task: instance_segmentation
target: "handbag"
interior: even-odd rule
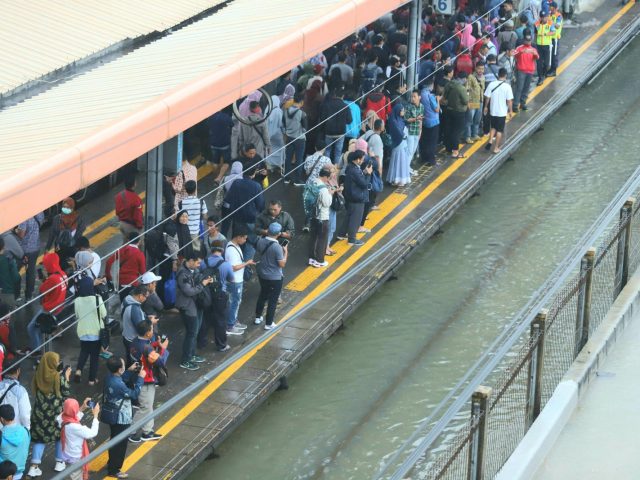
[[[344,209],[345,207],[346,202],[344,197],[340,192],[336,192],[333,194],[332,201],[330,207],[333,211],[338,212]]]
[[[175,272],[172,272],[169,278],[165,281],[164,288],[164,302],[166,306],[170,306],[175,305],[176,299],[176,285]]]
[[[374,169],[372,172],[370,181],[371,191],[378,193],[378,192],[382,192],[384,187],[382,180],[380,177],[378,170]]]
[[[122,398],[118,406],[114,403],[110,403],[106,402],[101,405],[99,416],[99,420],[104,423],[110,425],[114,425],[118,423],[119,413],[123,405],[125,398]],[[106,398],[105,392],[103,392],[103,399]]]
[[[154,364],[152,367],[153,375],[155,379],[158,386],[164,386],[168,383],[168,379],[169,375],[166,366],[162,366]]]
[[[104,321],[101,317],[100,312],[100,295],[94,295],[95,300],[96,304],[96,310],[98,319],[99,329],[99,337],[100,345],[105,349],[109,346],[110,340],[110,334],[109,330],[105,326]]]
[[[56,316],[52,313],[43,311],[37,316],[36,321],[36,325],[40,330],[44,334],[48,335],[52,333],[57,329],[58,325],[58,320]]]

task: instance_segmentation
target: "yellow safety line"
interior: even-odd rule
[[[454,162],[417,196],[412,200],[396,215],[392,219],[373,235],[334,271],[289,311],[281,320],[286,320],[299,311],[307,303],[318,297],[322,292],[350,268],[358,260],[375,246],[379,241],[405,218],[437,188],[462,166],[474,153],[486,143],[485,140],[477,142],[465,151],[465,158],[458,159]],[[178,425],[223,384],[229,378],[251,359],[266,344],[276,335],[262,342],[249,352],[233,363],[158,429],[158,433],[166,435]],[[581,53],[600,37],[636,3],[632,2],[625,6],[586,41],[587,47],[579,49]],[[142,444],[126,458],[123,471],[129,470],[146,454],[159,443],[157,442],[147,442]],[[106,463],[107,456],[106,452],[90,463],[91,470],[95,471],[103,468]],[[560,72],[566,69],[565,65],[573,62],[576,57],[572,54],[559,68]],[[534,90],[540,90],[551,82],[547,82]]]
[[[380,209],[371,211],[365,225],[367,228],[372,229],[384,219],[389,214],[407,198],[406,194],[392,192],[380,205]],[[307,267],[295,278],[287,284],[286,289],[296,291],[304,291],[327,270],[321,268]],[[341,241],[336,243],[334,247],[335,255],[325,257],[325,259],[331,265],[335,263],[350,250],[351,246],[349,246],[347,241]],[[357,234],[360,239],[366,234]]]

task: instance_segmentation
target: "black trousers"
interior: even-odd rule
[[[211,327],[214,331],[214,340],[217,348],[222,350],[227,344],[227,340],[226,311],[228,303],[228,296],[225,292],[219,299],[215,300],[213,305],[205,310],[203,314],[203,320],[198,333],[197,344],[198,348],[205,348],[208,344],[208,332]]]
[[[349,243],[355,241],[358,229],[361,223],[365,204],[363,203],[358,203],[348,202],[346,205],[346,214],[343,226],[339,231],[347,233]]]
[[[329,220],[325,220],[321,221],[317,219],[313,219],[311,224],[310,237],[310,246],[309,257],[320,263],[324,262],[327,247],[329,230]]]
[[[539,54],[539,58],[537,62],[538,81],[543,80],[548,72],[551,65],[552,55],[552,45],[546,45],[548,46],[540,45],[536,45]]]
[[[362,218],[360,225],[363,226],[369,213],[371,209],[375,204],[377,197],[377,193],[379,192],[374,192],[373,190],[369,190],[369,200],[365,205]]]
[[[278,300],[282,289],[283,281],[282,279],[276,280],[270,280],[259,278],[261,288],[256,305],[256,318],[261,317],[266,303],[267,306],[266,325],[272,325],[274,318]]]
[[[420,154],[421,160],[425,163],[433,165],[435,164],[435,157],[439,133],[439,125],[428,128],[424,128],[419,142]]]
[[[445,133],[445,147],[448,152],[457,151],[459,150],[459,146],[464,127],[466,114],[465,112],[459,112],[449,111],[447,114],[448,119],[447,126]]]
[[[99,340],[93,341],[81,341],[81,347],[77,365],[77,370],[82,371],[86,363],[87,359],[89,359],[89,381],[94,381],[97,379],[98,363],[101,345]]]
[[[122,339],[124,347],[124,356],[126,368],[129,368],[133,363],[130,352],[132,344],[133,343],[124,338],[124,336],[123,335]]]
[[[108,475],[113,476],[117,475],[121,470],[126,454],[128,440],[126,438],[109,449],[108,454],[108,463],[107,467],[108,471]],[[115,425],[110,425],[110,438],[112,439],[125,430],[130,425],[113,424]]]

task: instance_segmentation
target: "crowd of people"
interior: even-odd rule
[[[178,170],[164,170],[164,221],[145,231],[143,205],[133,176],[113,198],[124,245],[103,262],[84,235],[87,223],[71,198],[64,199],[50,226],[41,267],[36,264],[41,248],[42,213],[33,217],[0,236],[0,361],[4,361],[0,395],[0,417],[3,433],[0,449],[0,478],[41,477],[40,464],[46,445],[55,444],[56,472],[88,455],[87,440],[98,435],[98,418],[109,426],[112,439],[136,420],[154,411],[156,387],[166,384],[169,342],[160,319],[169,308],[179,314],[185,329],[180,344],[180,368],[197,371],[212,340],[217,352],[229,351],[228,336],[243,336],[251,323],[273,330],[291,243],[305,243],[310,268],[327,268],[335,242],[346,240],[354,248],[364,243],[359,236],[371,232],[364,224],[386,184],[399,188],[410,184],[420,164],[436,165],[437,159],[464,157],[462,146],[488,138],[486,149],[499,154],[508,116],[527,108],[527,98],[534,75],[538,84],[556,74],[563,19],[555,2],[529,0],[523,11],[516,13],[510,0],[480,8],[469,4],[451,17],[438,16],[429,5],[422,13],[416,89],[406,91],[409,7],[400,8],[278,78],[274,83],[245,97],[234,114],[230,106],[207,119],[217,190],[214,198],[199,198],[197,168],[185,159]],[[43,351],[47,336],[57,331],[66,313],[73,314],[80,348],[76,368],[62,363],[58,354]],[[298,187],[305,218],[298,231],[282,200],[271,194],[270,181]],[[37,311],[28,323],[29,347],[20,349],[12,319],[12,309],[39,294]],[[101,405],[89,397],[80,403],[72,397],[71,385],[85,380],[91,388],[99,384],[99,358],[107,361]],[[244,323],[239,315],[247,284],[256,277],[260,287],[252,318]],[[127,444],[125,440],[109,450],[108,473],[120,479]],[[20,384],[21,356],[38,358],[31,394]],[[151,420],[127,439],[132,443],[160,440]],[[110,341],[121,330],[122,350]],[[87,468],[73,478],[87,478]],[[31,444],[30,468],[26,472]]]

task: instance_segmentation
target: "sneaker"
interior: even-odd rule
[[[66,468],[66,463],[61,461],[56,461],[54,468],[54,471],[59,472],[61,472],[65,470]]]
[[[475,137],[471,137],[471,141],[474,143],[480,140],[480,137],[478,136],[473,136]]]
[[[182,362],[179,366],[179,367],[187,370],[194,371],[199,370],[200,367],[197,365],[189,361],[187,362]]]
[[[528,107],[525,105],[520,105],[520,110],[524,111],[528,110]]]
[[[544,79],[539,79],[536,85],[536,86],[540,86],[543,85],[544,81]]]
[[[419,173],[415,170],[411,169],[410,171],[410,175],[413,176],[417,176],[418,174]]]
[[[206,359],[203,357],[196,355],[194,355],[191,359],[190,363],[202,363],[206,362]]]
[[[315,259],[311,258],[309,258],[308,263],[308,265],[312,266],[316,266],[314,264],[316,263]]]
[[[238,328],[234,326],[233,328],[229,329],[227,329],[227,335],[240,335],[244,334],[245,330],[241,329]]]
[[[304,187],[306,183],[301,181],[294,181],[293,184],[294,186],[299,187]]]
[[[164,436],[159,434],[158,434],[153,431],[150,432],[142,434],[141,439],[143,442],[160,440]]]
[[[247,329],[247,325],[240,322],[236,322],[235,327],[241,330],[245,330]]]
[[[302,232],[306,233],[310,232],[310,227],[306,225],[302,227]]]
[[[118,479],[125,479],[129,478],[129,477],[128,473],[124,472],[119,472],[115,475],[111,475],[114,476]]]
[[[466,138],[465,142],[468,144],[473,144],[474,142],[471,137],[467,137],[469,138]]]
[[[32,478],[42,476],[42,472],[40,468],[38,466],[34,465],[32,465],[29,470],[27,474],[27,476]]]
[[[347,235],[336,235],[336,238],[339,240],[346,240],[348,238]]]
[[[254,321],[254,324],[257,325],[261,324],[263,320],[263,316],[259,316],[261,317],[256,317]]]
[[[270,325],[266,325],[265,323],[264,329],[266,330],[270,330],[274,329],[277,325],[275,322]]]
[[[218,352],[225,352],[231,349],[231,347],[229,345],[225,345],[225,347],[221,348],[218,349]]]
[[[362,240],[356,239],[357,240],[349,241],[348,243],[349,245],[356,246],[360,246],[364,245],[364,242]]]
[[[288,179],[285,179],[284,182],[284,184],[288,185],[289,184],[292,182]]]
[[[142,442],[141,435],[139,434],[135,434],[128,437],[128,441],[132,443],[140,443]]]
[[[329,262],[325,261],[321,262],[316,262],[315,267],[320,268],[327,267],[329,264]]]

